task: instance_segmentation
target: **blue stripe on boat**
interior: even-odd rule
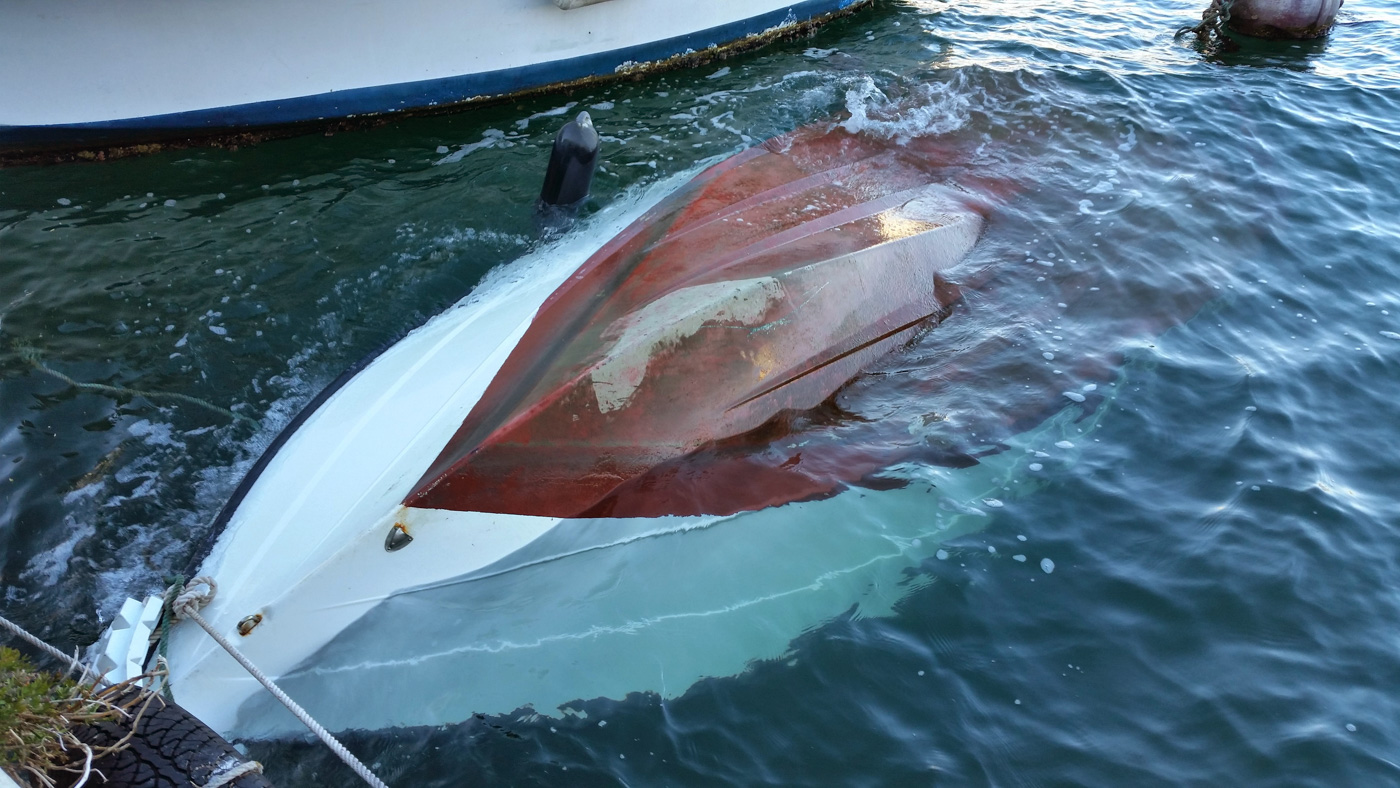
[[[731,42],[787,23],[800,22],[846,9],[865,0],[804,0],[787,8],[685,35],[607,52],[489,72],[331,92],[314,95],[143,117],[70,124],[31,126],[0,126],[0,151],[111,144],[163,137],[179,132],[227,132],[372,115],[455,104],[478,98],[507,95],[542,87],[613,74],[624,64],[653,62]]]

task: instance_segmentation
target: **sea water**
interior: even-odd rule
[[[1400,494],[1394,450],[1400,437],[1400,15],[1381,2],[1348,2],[1326,42],[1251,44],[1236,53],[1206,54],[1173,37],[1205,4],[1143,0],[1110,9],[1082,4],[882,2],[815,35],[695,69],[328,137],[306,137],[242,148],[177,151],[101,164],[0,170],[0,542],[4,612],[64,648],[93,641],[126,596],[150,593],[183,568],[217,510],[280,427],[342,370],[454,303],[490,273],[541,244],[531,213],[552,136],[565,116],[587,108],[604,137],[603,161],[586,215],[658,181],[805,124],[831,122],[897,140],[936,134],[996,202],[991,222],[964,271],[966,300],[945,323],[859,377],[836,398],[844,419],[812,421],[801,441],[889,441],[891,419],[909,440],[982,459],[974,468],[896,462],[861,495],[923,496],[930,503],[812,508],[805,527],[746,560],[778,577],[873,533],[894,533],[888,566],[826,601],[810,623],[673,684],[649,673],[551,708],[488,709],[460,724],[350,734],[348,743],[392,785],[1037,784],[1393,784],[1400,780]],[[355,779],[316,744],[253,743],[277,786],[348,785]],[[996,467],[998,485],[959,497],[942,493]],[[143,393],[79,389],[57,375]],[[484,679],[462,671],[454,693]]]

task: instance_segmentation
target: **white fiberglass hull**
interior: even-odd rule
[[[453,577],[493,564],[557,525],[559,518],[405,510],[401,502],[472,407],[525,330],[541,303],[604,239],[611,237],[675,185],[675,178],[639,200],[603,213],[584,231],[511,265],[478,291],[388,349],[318,407],[293,433],[248,489],[199,572],[218,581],[218,594],[203,614],[272,677],[287,672],[386,597],[404,589]],[[167,656],[177,700],[216,730],[229,731],[236,707],[261,688],[199,628],[188,624],[173,628]],[[392,524],[407,515],[414,539],[410,549],[389,553],[383,543]],[[237,622],[252,614],[264,617],[251,636],[237,636]]]
[[[782,29],[842,11],[858,0],[610,0],[565,11],[549,0],[434,0],[289,3],[265,0],[226,3],[183,0],[139,0],[135,2],[17,0],[5,3],[0,39],[0,153],[87,145],[96,147],[190,135],[210,135],[443,106],[603,76]]]
[[[852,489],[828,500],[789,504],[727,517],[572,520],[490,567],[404,590],[385,599],[279,679],[280,685],[332,730],[456,724],[478,714],[534,713],[557,717],[585,713],[581,701],[650,692],[671,700],[706,678],[739,675],[756,661],[788,658],[795,639],[842,615],[883,616],[919,582],[908,570],[931,558],[948,539],[986,527],[994,500],[1033,491],[1032,451],[1045,449],[1068,461],[1073,454],[1054,445],[1093,429],[1073,406],[1035,430],[1012,441],[1009,450],[971,468],[903,467],[890,472],[911,482],[901,489],[879,491]],[[221,729],[232,736],[258,739],[301,734],[301,724],[264,691],[220,712]]]
[[[494,385],[548,388],[537,364],[557,345],[587,334],[586,321],[560,318],[561,309],[628,292],[627,283],[671,281],[676,265],[713,246],[705,232],[741,243],[735,259],[752,266],[728,281],[746,283],[762,271],[830,272],[832,281],[864,271],[874,293],[882,270],[905,271],[893,296],[936,290],[933,273],[956,263],[974,242],[982,219],[921,171],[904,165],[918,154],[874,144],[854,163],[850,152],[866,142],[837,129],[813,128],[738,155],[689,180],[678,176],[636,200],[611,207],[559,242],[506,267],[472,296],[394,345],[319,404],[246,486],[201,572],[219,581],[206,618],[332,730],[455,723],[475,713],[569,713],[571,701],[649,691],[673,698],[704,677],[739,673],[755,660],[781,657],[796,637],[842,613],[883,614],[906,591],[907,569],[933,554],[939,542],[986,522],[985,501],[1029,490],[1023,469],[1038,451],[1068,460],[1075,438],[1093,425],[1074,408],[1007,442],[1008,449],[961,470],[890,461],[901,488],[879,491],[842,485],[780,499],[799,503],[691,511],[742,511],[734,515],[556,517],[486,506],[433,509],[414,496],[442,452],[463,446],[460,432]],[[295,732],[298,725],[200,629],[185,622],[173,628],[167,654],[175,699],[215,729],[237,737],[266,737]],[[806,344],[776,345],[783,323],[758,314],[744,317],[730,299],[707,322],[713,342],[690,344],[681,362],[732,346],[764,384],[776,352],[808,354]],[[818,281],[786,315],[796,325],[853,323],[898,338],[932,314],[935,307],[919,300],[914,323],[905,314],[864,316],[837,307],[867,304],[852,285],[831,305],[816,297],[828,288]],[[560,440],[544,443],[545,425],[525,419],[542,449],[511,491],[513,504],[544,497],[545,486],[574,484],[571,474],[544,474],[551,453],[576,447],[575,425],[590,419],[591,398],[566,411]],[[721,375],[662,376],[674,343],[658,342],[637,388],[653,380],[718,396],[730,393]],[[633,422],[621,420],[619,406],[598,443],[607,462],[616,456],[620,431],[641,424],[669,425],[676,410],[634,411]],[[854,333],[839,340],[858,345],[787,378],[804,383],[871,344]],[[783,206],[807,204],[807,190],[817,190],[830,213],[810,220]],[[529,414],[551,413],[536,392],[507,402]],[[800,225],[782,232],[736,229],[764,219]],[[629,328],[645,325],[634,317],[669,296],[656,294],[622,319]],[[841,372],[811,395],[819,402],[855,373]],[[401,525],[413,541],[390,552],[385,538]],[[733,182],[758,184],[759,193],[734,203]],[[714,287],[682,278],[681,295]],[[804,161],[837,165],[813,174],[796,166]],[[593,469],[621,485],[615,464]],[[617,348],[624,333],[604,336],[601,348]],[[579,353],[596,370],[600,348]],[[607,262],[640,261],[619,274]],[[590,276],[609,279],[612,289],[592,287]],[[637,393],[630,407],[652,403]],[[239,621],[257,621],[239,636]],[[734,406],[763,401],[763,392]]]

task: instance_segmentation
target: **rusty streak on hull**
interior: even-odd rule
[[[719,442],[737,442],[783,413],[816,408],[866,366],[942,318],[959,293],[938,274],[961,260],[974,245],[984,222],[972,196],[943,181],[940,158],[919,145],[904,146],[824,126],[800,129],[710,167],[603,247],[548,299],[484,395],[405,502],[411,507],[551,516],[726,513],[812,496],[813,486],[777,467],[767,483],[729,484],[725,474],[685,476],[715,482],[707,491],[661,483],[658,471]]]

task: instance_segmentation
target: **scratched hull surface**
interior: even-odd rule
[[[719,515],[834,494],[866,468],[836,462],[814,485],[801,461],[747,463],[748,486],[703,473],[706,450],[729,443],[771,443],[760,427],[780,414],[816,407],[866,365],[942,317],[959,292],[938,277],[974,247],[983,223],[979,201],[959,187],[933,148],[899,145],[825,124],[802,129],[714,165],[659,200],[648,198],[599,217],[586,232],[612,239],[596,245],[570,239],[529,256],[494,294],[470,298],[397,343],[318,405],[248,480],[227,511],[223,534],[199,570],[221,584],[206,617],[232,637],[240,620],[256,615],[261,623],[239,643],[271,675],[326,668],[314,653],[347,631],[393,632],[363,617],[413,588],[457,588],[459,578],[507,573],[508,579],[465,586],[471,592],[517,581],[503,566],[554,560],[630,544],[645,535],[709,528]],[[181,703],[217,728],[249,735],[281,732],[282,718],[270,727],[234,721],[234,714],[257,687],[198,630],[176,626],[170,644],[171,683]],[[439,714],[428,701],[389,705],[366,718],[339,716],[340,725],[372,726],[452,719],[485,699],[463,697]],[[384,548],[391,528],[406,530],[413,540],[392,553]],[[702,470],[671,478],[653,474],[679,461]],[[609,607],[587,599],[578,615],[606,619]],[[429,624],[431,617],[390,615],[394,624]],[[647,615],[667,618],[681,608],[662,604]]]
[[[814,408],[869,363],[932,324],[953,303],[958,291],[938,276],[969,252],[983,224],[970,195],[940,181],[939,160],[921,151],[823,126],[787,134],[709,169],[610,242],[550,297],[476,407],[407,501],[409,507],[549,516],[725,514],[799,498],[790,468],[774,472],[773,490],[698,489],[704,480],[692,479],[684,490],[675,484],[627,485],[652,469],[714,442],[756,429],[781,412]]]

